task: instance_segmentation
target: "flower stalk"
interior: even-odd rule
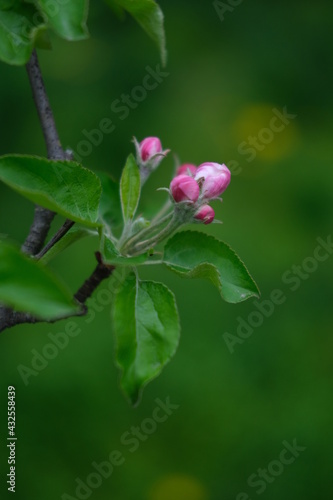
[[[175,214],[172,214],[172,218],[167,226],[154,236],[148,239],[141,241],[134,241],[127,249],[127,255],[132,256],[139,255],[148,251],[173,234],[182,224]]]
[[[169,214],[158,220],[153,224],[148,227],[141,230],[128,239],[121,248],[121,253],[128,255],[132,255],[131,250],[136,247],[136,245],[142,241],[143,239],[148,240],[153,238],[155,234],[169,222],[171,221],[174,215],[173,213],[169,213]]]

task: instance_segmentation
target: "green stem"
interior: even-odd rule
[[[124,242],[128,236],[130,232],[132,223],[132,220],[127,220],[124,225],[122,233],[119,240],[119,248],[121,248]]]
[[[138,242],[142,240],[142,238],[150,237],[164,225],[173,217],[173,213],[170,213],[159,220],[154,224],[151,225],[147,228],[145,228],[136,233],[133,237],[126,241],[122,249],[120,250],[124,253],[127,253],[129,248],[133,247]]]
[[[173,217],[169,223],[161,232],[149,239],[131,245],[127,250],[127,254],[133,256],[138,255],[147,251],[151,248],[155,246],[160,242],[170,236],[181,224],[178,217],[173,214]]]
[[[155,224],[155,222],[157,222],[169,209],[172,205],[171,201],[172,200],[168,199],[164,206],[161,209],[153,219],[152,218],[151,224]]]

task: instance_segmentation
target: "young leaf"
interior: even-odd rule
[[[36,9],[33,5],[26,3],[9,0],[0,2],[0,59],[6,63],[14,65],[23,65],[29,60],[36,41],[38,37],[46,28],[45,24],[38,13]]]
[[[148,259],[148,254],[142,254],[138,256],[130,257],[126,257],[120,254],[111,240],[108,236],[102,234],[101,243],[101,252],[103,257],[103,261],[107,264],[112,264],[120,266],[130,266],[142,264]]]
[[[105,172],[97,171],[96,174],[99,178],[101,182],[102,188],[102,193],[99,206],[99,215],[101,220],[106,223],[112,228],[119,226],[122,222],[122,212],[121,207],[119,187],[119,183],[115,182],[110,175]]]
[[[49,320],[53,320],[75,314],[80,310],[78,304],[74,302],[72,295],[68,289],[53,276],[50,271],[45,268],[33,259],[22,254],[13,246],[2,241],[0,243],[0,301],[18,311],[28,312],[36,316],[41,319]]]
[[[117,346],[116,357],[117,363],[122,371],[121,385],[126,395],[133,405],[138,403],[144,386],[159,374],[165,365],[175,353],[179,342],[180,328],[174,296],[164,284],[147,281],[139,281],[134,273],[130,273],[115,297],[113,309],[113,320]]]
[[[203,233],[194,231],[184,231],[176,234],[167,242],[164,252],[164,261],[167,266],[181,276],[188,278],[202,278],[210,280],[219,290],[223,299],[231,303],[237,303],[243,301],[252,296],[259,296],[259,291],[256,284],[251,277],[243,263],[236,254],[229,246],[213,237]]]
[[[123,216],[125,223],[133,218],[135,214],[139,202],[140,194],[140,174],[139,169],[132,154],[130,154],[127,159],[126,164],[123,171],[120,182],[120,193]]]
[[[115,7],[121,7],[131,14],[133,17],[149,36],[156,43],[159,48],[163,65],[165,67],[167,55],[165,45],[164,18],[163,13],[158,4],[153,0],[106,0],[106,3]]]
[[[83,0],[51,1],[49,0],[35,0],[37,5],[44,16],[49,26],[61,37],[68,40],[75,41],[88,38],[89,34],[86,24],[89,6],[89,0]]]
[[[99,200],[101,193],[100,181],[93,172],[72,161],[53,161],[37,157],[18,155],[8,155],[0,157],[0,180],[33,202],[58,213],[72,220],[88,226],[97,226]]]

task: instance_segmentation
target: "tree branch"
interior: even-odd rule
[[[44,208],[37,205],[35,207],[34,218],[28,235],[26,239],[21,248],[23,252],[29,255],[36,255],[41,249],[49,231],[52,221],[55,215],[54,212]]]
[[[61,145],[55,123],[53,114],[46,91],[39,64],[36,51],[34,50],[30,59],[26,66],[34,100],[39,117],[47,149],[47,154],[50,159],[62,160],[66,159],[66,154]]]
[[[87,312],[86,301],[93,293],[102,281],[110,277],[115,268],[114,266],[103,263],[99,252],[96,252],[95,255],[98,263],[91,275],[83,284],[79,289],[74,296],[77,301],[82,307],[81,311],[79,313],[52,320],[46,320],[40,319],[28,313],[18,312],[8,308],[2,308],[0,319],[0,332],[17,324],[28,323],[32,324],[40,322],[52,323],[75,316],[84,316]]]
[[[45,87],[38,60],[36,50],[34,50],[26,66],[34,101],[38,114],[46,145],[48,158],[58,160],[63,160],[68,158],[67,154],[62,148],[56,127],[54,118]],[[31,255],[37,255],[41,250],[50,228],[55,212],[36,205],[35,208],[34,218],[28,235],[21,248],[24,253]],[[35,322],[33,318],[26,314],[14,312],[12,309],[0,306],[0,331],[8,326],[13,326],[16,324],[24,322]],[[69,223],[73,225],[72,221],[66,221],[67,226]]]
[[[58,160],[62,160],[66,159],[66,154],[61,145],[53,114],[46,91],[37,56],[36,50],[34,50],[26,66],[27,73],[29,79],[33,97],[38,114],[46,145],[48,158]],[[35,255],[42,249],[44,242],[50,228],[51,223],[55,215],[53,211],[37,206],[35,208],[34,219],[28,235],[22,247],[22,251],[28,254]]]
[[[39,117],[47,148],[48,158],[58,160],[70,159],[69,154],[63,150],[58,135],[53,115],[46,92],[37,57],[36,51],[34,50],[30,59],[26,66],[32,90],[33,96]],[[30,231],[22,247],[22,251],[35,257],[40,258],[58,241],[67,233],[74,223],[73,221],[66,220],[64,224],[46,246],[42,249],[44,242],[55,214],[56,213],[36,205],[34,219]],[[82,307],[81,311],[73,316],[84,315],[88,311],[85,303],[102,281],[111,275],[115,267],[103,263],[100,252],[95,253],[98,263],[92,274],[83,284],[74,296],[77,301]],[[34,316],[29,313],[18,312],[6,307],[0,307],[0,332],[7,328],[13,327],[18,324],[44,322],[52,323],[66,318],[65,317],[47,321],[43,320]]]

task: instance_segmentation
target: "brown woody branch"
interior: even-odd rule
[[[56,160],[62,160],[66,159],[66,154],[61,145],[53,114],[46,91],[36,51],[34,50],[26,66],[26,68],[35,104],[38,114],[46,145],[48,158]],[[55,214],[54,212],[42,207],[36,206],[35,209],[34,219],[28,235],[22,247],[22,251],[28,254],[35,255],[41,250]]]

